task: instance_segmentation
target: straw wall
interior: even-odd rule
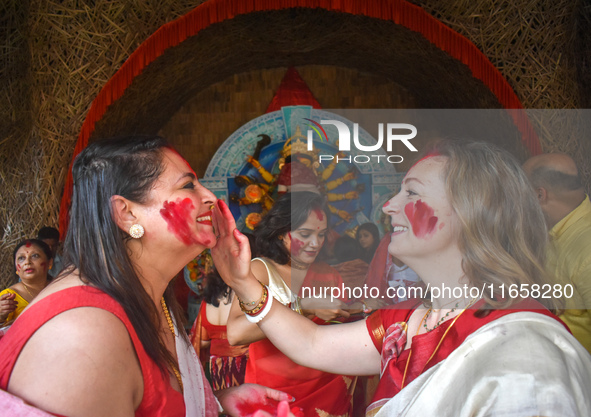
[[[287,69],[283,67],[275,69],[259,70],[235,75],[200,92],[178,111],[158,133],[170,140],[200,176],[204,174],[210,159],[215,153],[220,144],[220,138],[224,140],[245,123],[265,113]],[[390,80],[352,69],[324,66],[303,66],[296,68],[309,88],[319,98],[322,108],[416,108],[415,101],[411,94]]]
[[[0,209],[0,288],[12,279],[11,252],[15,244],[23,238],[32,236],[41,225],[56,225],[61,193],[77,134],[90,104],[100,89],[134,50],[162,24],[186,13],[201,1],[195,0],[52,0],[3,0],[0,5],[0,172],[2,202]],[[527,108],[571,108],[590,105],[590,75],[589,5],[582,0],[448,1],[427,0],[416,3],[471,40],[483,51],[507,78]],[[229,82],[232,74],[264,73],[264,69],[287,66],[290,62],[273,62],[274,57],[262,54],[256,67],[227,69],[228,73],[203,79],[187,97],[179,96],[181,103],[173,103],[175,111],[153,128],[153,133],[160,130],[185,101],[203,94],[203,98],[216,99],[215,90],[207,90],[213,83],[227,89],[227,102],[218,104],[218,114],[207,114],[208,108],[198,106],[195,111],[209,128],[216,117],[237,125],[251,115],[247,112],[235,118],[228,114],[235,108],[242,108],[248,99],[241,98],[238,83],[231,87],[243,74]],[[563,137],[565,120],[560,119],[541,140],[545,150],[559,150],[572,154],[583,167],[588,186],[591,177],[589,137],[584,132]],[[303,61],[292,63],[300,66],[316,64],[344,67],[396,81],[397,72],[381,73],[383,66],[363,66],[363,62],[337,62],[337,55],[332,62],[318,62],[302,53],[294,56]],[[312,85],[317,76],[322,79],[323,71],[304,67],[301,73],[322,104],[337,92]],[[343,38],[333,40],[343,45],[372,45],[362,25],[357,33],[342,32]],[[267,42],[270,36],[280,41],[281,33],[270,33],[263,25],[250,42]],[[265,87],[265,104],[261,105],[255,97],[258,108],[265,106],[277,74],[270,70]],[[428,85],[432,76],[416,67],[415,85]],[[167,88],[154,81],[176,76],[153,70],[152,88]],[[303,32],[298,46],[304,49],[312,32]],[[208,42],[226,36],[220,29]],[[380,34],[389,36],[386,26],[380,26]],[[166,69],[166,62],[161,62],[153,68]],[[356,19],[348,27],[352,27],[363,19]],[[392,68],[397,68],[393,62],[384,62]],[[210,137],[210,145],[214,148],[215,138]],[[415,97],[414,87],[407,90]],[[162,132],[173,131],[167,126]]]
[[[164,23],[184,14],[199,2],[186,0],[165,1],[145,0],[130,1],[26,0],[2,0],[0,7],[0,32],[1,36],[0,79],[3,84],[0,99],[0,173],[2,201],[0,208],[0,226],[2,233],[0,244],[0,289],[14,280],[12,250],[21,239],[35,236],[38,229],[44,225],[57,226],[59,205],[65,178],[78,132],[91,102],[105,82],[114,74],[124,60],[152,33]]]

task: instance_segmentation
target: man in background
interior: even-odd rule
[[[576,164],[572,158],[564,154],[543,154],[528,159],[523,166],[533,186],[545,216],[550,236],[550,241],[547,257],[547,270],[562,287],[564,295],[564,286],[570,284],[574,287],[573,297],[566,299],[566,310],[560,317],[569,327],[574,335],[591,354],[591,204],[584,190]]]
[[[48,244],[52,252],[53,258],[53,264],[52,268],[48,272],[52,279],[56,277],[62,269],[62,261],[58,251],[60,243],[59,239],[60,237],[59,232],[56,228],[47,226],[41,228],[38,232],[37,239],[41,240]]]

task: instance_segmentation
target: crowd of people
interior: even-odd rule
[[[58,256],[59,233],[43,227],[36,239],[23,240],[13,251],[17,283],[0,293],[0,326],[9,327],[0,339],[0,397],[17,410],[68,416],[212,416],[222,413],[234,416],[355,416],[362,410],[369,416],[591,416],[591,315],[591,208],[574,163],[567,155],[541,155],[528,160],[522,168],[513,156],[489,143],[441,140],[431,146],[405,176],[400,190],[382,209],[390,218],[392,231],[382,236],[374,223],[359,224],[352,235],[335,240],[330,264],[320,260],[331,226],[325,200],[318,192],[304,191],[282,194],[255,229],[252,242],[237,229],[229,208],[200,184],[192,168],[163,138],[133,137],[94,141],[76,159],[72,169],[74,188],[70,218],[62,255]],[[198,253],[210,248],[216,270],[206,278],[205,298],[189,336],[184,330],[186,317],[174,296],[173,279]],[[378,296],[357,299],[304,296],[335,287],[359,288],[365,285],[378,289]],[[521,289],[558,285],[562,293],[549,298],[532,292],[507,293],[513,285]],[[392,296],[392,290],[414,287],[425,290],[423,298]],[[365,378],[363,396],[354,395],[359,376],[374,376],[376,384],[370,389]],[[449,287],[449,293],[433,298],[434,287]],[[574,289],[570,297],[563,290],[568,284]]]

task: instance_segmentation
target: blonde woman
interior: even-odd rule
[[[384,416],[459,416],[476,415],[499,416],[562,416],[591,415],[591,405],[588,393],[591,382],[591,357],[556,316],[536,299],[510,296],[506,290],[513,284],[523,288],[547,284],[542,267],[546,238],[543,216],[519,163],[509,154],[489,144],[468,142],[442,141],[408,171],[400,191],[383,209],[390,216],[393,230],[388,251],[412,268],[433,291],[434,287],[466,290],[436,297],[427,305],[415,300],[400,304],[398,309],[379,310],[364,321],[336,326],[318,326],[276,303],[268,303],[254,316],[261,331],[282,351],[297,363],[328,372],[363,375],[380,374],[380,383],[367,415]],[[214,211],[214,225],[221,236],[212,254],[222,276],[243,301],[257,301],[266,293],[250,271],[248,241],[237,231],[227,208]]]

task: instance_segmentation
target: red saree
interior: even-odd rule
[[[291,406],[300,407],[305,417],[351,416],[352,394],[355,387],[356,377],[331,374],[298,365],[282,354],[268,339],[250,344],[245,383],[256,383],[283,391],[295,397],[295,401]],[[309,270],[302,287],[309,287],[342,286],[342,280],[336,271],[326,264],[319,263],[313,265]],[[322,324],[321,320],[314,318],[316,324]],[[279,278],[270,276],[270,280]],[[269,270],[273,276],[273,268]]]
[[[193,346],[199,354],[200,350],[200,342],[210,340],[209,357],[203,358],[203,354],[199,355],[202,360],[204,367],[209,370],[213,391],[240,385],[244,383],[248,353],[248,346],[232,346],[228,343],[227,336],[227,328],[223,325],[214,325],[209,322],[206,315],[206,303],[202,302],[198,316],[191,330],[190,339]]]
[[[372,404],[384,399],[391,398],[398,394],[401,390],[425,371],[444,360],[470,335],[483,326],[503,316],[519,311],[529,311],[545,315],[560,320],[534,299],[526,299],[515,305],[512,309],[492,310],[484,317],[477,317],[479,309],[484,304],[484,300],[479,301],[471,308],[467,310],[455,321],[449,320],[430,332],[413,337],[411,348],[403,350],[406,343],[406,323],[412,312],[421,305],[414,300],[399,304],[396,309],[382,309],[377,311],[368,318],[366,323],[371,337],[377,350],[381,353],[382,359],[380,381],[373,399]]]

